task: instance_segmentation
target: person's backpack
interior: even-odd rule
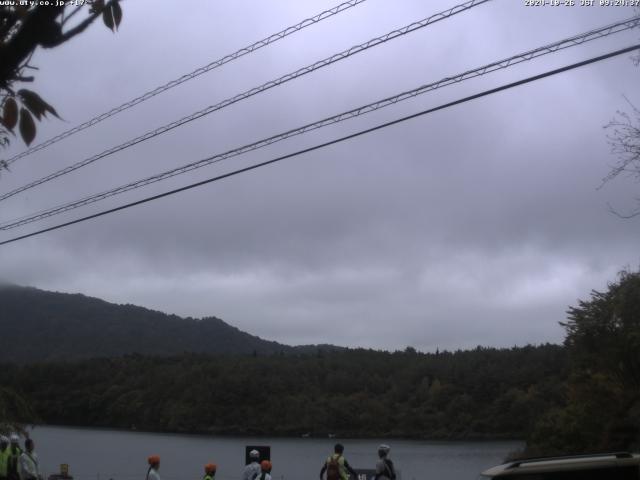
[[[390,459],[385,458],[384,461],[387,470],[389,474],[388,477],[392,480],[396,480],[396,476],[394,468],[393,463]]]
[[[326,480],[340,480],[340,467],[339,460],[340,456],[334,456],[332,455],[327,461]]]

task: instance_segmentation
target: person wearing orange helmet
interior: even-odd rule
[[[148,459],[149,468],[147,473],[146,480],[160,480],[160,476],[158,472],[160,465],[160,457],[157,455],[150,455]]]
[[[214,480],[215,474],[217,469],[217,465],[213,463],[209,463],[204,466],[205,474],[203,478],[203,480]]]
[[[271,462],[268,460],[262,460],[260,463],[260,472],[257,476],[256,474],[255,480],[271,480]]]

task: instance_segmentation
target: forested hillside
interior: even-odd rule
[[[306,351],[315,351],[315,347],[292,347],[265,340],[241,331],[217,318],[211,317],[200,319],[184,318],[132,305],[117,305],[79,294],[66,294],[16,286],[0,286],[0,361],[24,362],[66,360],[96,357],[112,357],[135,353],[150,355],[172,355],[188,352],[218,354],[270,353]]]
[[[527,438],[527,455],[634,449],[640,445],[640,377],[638,359],[640,320],[640,272],[624,272],[603,292],[595,292],[568,310],[565,345],[546,345],[497,349],[480,347],[468,351],[421,353],[408,347],[404,352],[288,347],[243,333],[218,319],[185,319],[132,306],[119,306],[78,295],[66,295],[21,288],[5,288],[0,291],[0,351],[6,363],[0,366],[5,421],[33,420],[55,424],[127,428],[157,431],[272,435],[323,435],[465,439],[474,438]],[[22,408],[8,408],[13,401]]]
[[[309,432],[313,435],[366,436],[395,436],[425,438],[525,438],[540,413],[562,404],[566,371],[565,348],[554,345],[499,350],[482,348],[469,351],[422,354],[411,350],[393,353],[357,350],[311,355],[286,355],[218,357],[191,354],[167,358],[135,356],[113,359],[97,359],[74,363],[50,363],[18,367],[0,366],[0,384],[15,389],[29,399],[43,423],[128,428],[162,431],[276,435],[298,435]]]

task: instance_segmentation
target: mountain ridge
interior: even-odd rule
[[[261,338],[243,331],[214,316],[198,318],[183,317],[131,304],[117,304],[79,293],[66,293],[43,290],[34,287],[0,284],[0,327],[3,333],[0,337],[0,361],[22,363],[75,360],[102,357],[116,357],[132,354],[167,356],[184,353],[227,354],[282,354],[312,353],[320,348],[332,350],[341,348],[329,345],[312,345],[292,346]]]

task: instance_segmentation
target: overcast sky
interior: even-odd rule
[[[626,55],[422,117],[363,137],[122,212],[0,248],[0,278],[13,283],[66,292],[79,292],[117,303],[130,303],[184,316],[216,316],[247,332],[288,344],[324,343],[390,349],[412,346],[424,351],[562,341],[566,308],[615,279],[617,271],[640,264],[640,219],[622,220],[608,212],[608,203],[623,212],[633,208],[640,184],[622,178],[597,189],[614,162],[603,127],[626,104],[624,95],[640,106],[640,71]],[[345,60],[196,121],[0,204],[2,222],[204,157],[635,14],[626,7],[526,7],[523,0],[496,0]],[[213,60],[339,3],[327,0],[212,1],[164,2],[138,0],[123,2],[124,18],[116,35],[99,23],[61,48],[36,53],[32,63],[40,67],[34,87],[65,119],[39,123],[37,143]],[[187,83],[14,164],[11,172],[0,177],[0,191],[7,191],[164,124],[342,50],[455,5],[455,1],[368,0],[361,5]],[[502,71],[426,94],[411,101],[63,215],[1,234],[5,239],[258,162],[511,81],[639,42],[639,29],[579,46]],[[25,148],[16,140],[4,158]]]

